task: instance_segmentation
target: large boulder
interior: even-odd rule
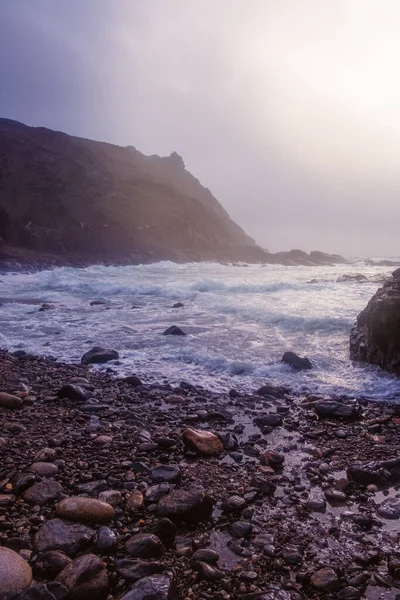
[[[364,362],[377,365],[383,369],[400,376],[400,269],[397,269],[390,280],[383,285],[372,298],[365,309],[358,315],[356,323],[351,332],[350,341],[350,356],[352,360]]]

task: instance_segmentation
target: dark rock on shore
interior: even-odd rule
[[[400,376],[400,268],[393,273],[392,278],[380,288],[357,318],[356,324],[351,331],[350,342],[350,356],[352,360],[375,364],[385,370]]]
[[[189,489],[175,490],[161,499],[158,504],[157,514],[161,517],[166,517],[175,520],[185,521],[189,523],[196,523],[208,519],[211,515],[213,507],[213,502],[201,486],[193,486]]]
[[[282,362],[286,363],[298,370],[307,370],[312,369],[312,364],[310,360],[306,357],[302,358],[295,353],[290,351],[288,351],[283,354],[282,358]]]
[[[99,347],[94,347],[82,356],[81,363],[84,364],[102,364],[119,358],[119,355],[117,351],[110,349],[106,349]]]
[[[347,420],[357,420],[360,416],[360,409],[356,406],[350,405],[335,401],[331,400],[323,400],[316,403],[315,407],[315,411],[317,415],[321,418],[330,418]]]

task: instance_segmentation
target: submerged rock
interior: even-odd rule
[[[312,369],[312,364],[310,360],[306,357],[302,358],[295,353],[290,351],[288,351],[283,354],[282,358],[282,362],[286,363],[298,370],[307,370]]]
[[[358,315],[356,324],[351,331],[350,342],[350,356],[352,360],[365,362],[377,365],[384,370],[400,375],[400,269],[397,269],[390,280],[383,285],[372,298],[365,309]]]
[[[177,326],[173,325],[165,330],[163,334],[164,335],[174,335],[185,336],[186,334],[184,331]]]

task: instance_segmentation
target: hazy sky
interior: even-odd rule
[[[317,249],[355,255],[400,255],[400,0],[0,0],[0,116],[57,129],[77,135],[136,147],[147,154],[169,155],[173,149],[182,155],[188,169],[213,192],[235,220],[263,246],[273,251],[292,248]]]

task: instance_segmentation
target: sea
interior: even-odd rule
[[[265,383],[287,386],[294,394],[389,399],[400,399],[400,380],[372,366],[353,363],[349,357],[349,335],[358,315],[395,267],[372,266],[355,258],[351,264],[313,267],[296,266],[201,263],[177,264],[169,262],[132,266],[93,266],[86,268],[61,268],[28,274],[19,272],[0,275],[0,349],[23,350],[33,355],[48,356],[71,363],[79,362],[83,354],[94,345],[118,350],[121,359],[95,368],[103,370],[111,367],[117,376],[136,374],[146,383],[169,383],[175,386],[183,380],[216,392],[226,392],[233,388],[240,392],[252,392]],[[312,370],[298,372],[280,361],[288,349],[309,358],[314,366]],[[162,333],[172,325],[178,325],[186,336],[167,336]],[[363,275],[362,281],[348,280],[349,275]],[[49,310],[39,311],[41,303],[52,305]],[[179,308],[172,308],[177,303],[184,304]]]

